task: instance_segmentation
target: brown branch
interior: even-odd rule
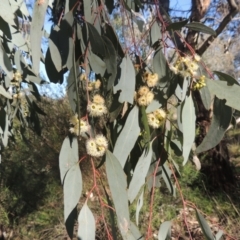
[[[235,0],[228,0],[228,2],[230,9],[229,13],[226,16],[223,20],[219,25],[219,26],[216,30],[216,35],[214,36],[210,36],[197,51],[198,54],[201,55],[205,52],[214,40],[221,34],[223,30],[227,25],[228,23],[232,21],[232,20],[236,15],[239,11],[238,5],[236,4]]]

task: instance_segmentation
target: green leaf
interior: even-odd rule
[[[9,99],[12,99],[12,97],[10,93],[6,91],[2,85],[0,85],[0,94],[5,97]]]
[[[121,132],[116,141],[116,142],[113,153],[119,161],[122,167],[123,168],[130,153],[135,144],[135,143],[138,138],[140,131],[139,123],[138,122],[139,113],[139,109],[136,105],[131,111],[128,116],[122,131]]]
[[[195,109],[192,97],[190,94],[188,97],[187,95],[182,105],[182,110],[181,114],[183,135],[183,156],[184,160],[183,165],[185,165],[187,163],[193,142],[194,142],[195,136],[196,116]]]
[[[171,140],[170,145],[171,149],[173,150],[175,155],[180,156],[182,156],[182,146],[181,142],[177,139],[173,139],[175,140]]]
[[[162,240],[171,239],[171,222],[169,221],[165,221],[167,222],[163,222],[160,227],[159,229],[158,236],[158,240]]]
[[[211,94],[215,95],[220,99],[225,99],[226,101],[226,103],[225,104],[235,109],[240,111],[240,103],[239,105],[240,99],[240,86],[235,84],[234,84],[231,86],[230,87],[226,81],[216,81],[208,79],[206,79],[206,83],[208,88],[211,93]]]
[[[124,239],[128,239],[125,237],[129,234],[129,230],[130,222],[128,205],[127,190],[127,183],[125,174],[119,161],[109,150],[107,150],[106,155],[106,171],[108,182],[116,212],[119,229],[123,238]]]
[[[142,208],[144,199],[143,198],[144,194],[144,190],[143,189],[137,201],[136,210],[136,223],[138,226],[139,222],[139,215],[141,208]]]
[[[51,38],[49,38],[49,48],[51,56],[51,58],[57,71],[59,72],[62,68],[62,61],[60,53],[57,47],[53,41],[52,42]]]
[[[218,79],[224,81],[228,82],[228,85],[232,85],[235,84],[239,85],[239,83],[236,79],[229,75],[225,73],[217,71],[214,71],[214,73],[220,78]]]
[[[45,63],[45,67],[47,75],[50,81],[54,83],[58,83],[58,82],[62,83],[63,81],[63,71],[58,72],[56,69],[54,64],[51,58],[51,56],[49,48],[48,49],[46,54]]]
[[[187,20],[176,22],[169,24],[166,29],[167,31],[174,30],[172,31],[179,30],[180,30],[187,24],[188,20],[187,18]]]
[[[79,214],[78,219],[78,238],[80,238],[82,240],[95,240],[95,230],[96,232],[95,220],[93,214],[87,205],[86,201]]]
[[[201,23],[197,22],[191,22],[193,23],[189,23],[185,26],[188,28],[195,31],[204,33],[209,34],[215,36],[216,36],[216,32],[212,29]]]
[[[99,57],[95,54],[90,51],[89,52],[87,58],[88,58],[89,64],[93,72],[97,73],[95,74],[101,74],[99,75],[103,76],[106,70],[106,65],[104,61]]]
[[[63,190],[64,196],[64,218],[68,233],[70,235],[74,225],[74,219],[72,216],[73,211],[75,210],[81,196],[82,192],[82,177],[79,165],[78,163],[75,163],[69,170],[66,174],[66,176],[64,182]]]
[[[84,13],[85,21],[89,22],[89,23],[93,24],[92,13],[92,1],[86,0],[84,0],[83,3],[84,9]]]
[[[7,55],[4,49],[1,40],[0,42],[0,65],[1,67],[9,78],[10,79],[12,79],[13,78],[12,67],[10,60]]]
[[[117,57],[115,49],[111,40],[104,36],[101,38],[104,40],[105,46],[105,50],[106,54],[104,60],[106,64],[108,74],[110,74],[110,76],[108,80],[107,89],[108,90],[109,90],[113,87],[117,74]]]
[[[162,164],[162,177],[170,193],[171,193],[174,197],[176,193],[175,189],[176,190],[171,180],[172,171],[169,168],[166,162],[165,162],[163,166]]]
[[[121,64],[120,63],[121,73],[120,78],[117,85],[114,87],[114,91],[115,93],[119,90],[121,90],[119,101],[121,103],[126,102],[124,101],[131,103],[129,104],[133,104],[133,98],[135,90],[135,70],[129,55],[125,55],[127,56],[123,58]]]
[[[5,128],[3,130],[2,142],[4,147],[7,147],[8,143],[9,129],[9,125],[8,114],[6,114],[5,117]],[[6,107],[5,110],[6,112]]]
[[[162,105],[160,102],[154,99],[147,107],[146,109],[146,113],[150,113],[160,108]]]
[[[5,21],[4,20],[1,16],[0,19],[0,30],[5,34],[7,38],[11,40],[12,38],[10,29],[9,24]]]
[[[202,230],[207,240],[215,240],[215,239],[208,224],[202,215],[203,214],[200,214],[196,209],[196,216]]]
[[[213,113],[213,118],[209,129],[206,135],[201,144],[197,147],[196,152],[196,153],[200,153],[208,150],[216,146],[222,139],[226,130],[229,126],[231,122],[232,114],[232,108],[228,106],[225,105],[225,100],[219,100],[216,96],[214,100]]]
[[[219,240],[223,239],[223,233],[225,233],[221,230],[219,230],[215,237],[215,240]]]
[[[60,151],[59,160],[60,175],[62,184],[63,184],[65,176],[68,171],[73,165],[77,163],[79,159],[78,152],[78,143],[76,138],[73,138],[71,143],[69,137],[66,137],[64,140]]]
[[[147,154],[146,155],[146,150],[144,151],[139,159],[135,168],[134,171],[131,181],[129,185],[128,194],[128,198],[131,204],[137,196],[142,186],[144,185],[147,174],[151,163],[153,151],[152,150],[152,146],[150,146],[150,148]]]
[[[0,125],[2,132],[4,131],[6,123],[6,113],[3,107],[2,109],[1,107],[0,112]]]
[[[41,52],[41,48],[42,30],[44,22],[46,12],[48,4],[48,1],[43,1],[43,3],[39,5],[37,0],[34,5],[32,21],[31,26],[30,36],[31,40],[32,60],[32,67],[35,73],[38,74],[39,72],[40,62]]]
[[[204,107],[208,110],[210,109],[211,105],[212,101],[211,103],[212,98],[211,100],[211,95],[209,90],[208,87],[204,87],[199,90],[199,91]]]
[[[143,236],[145,235],[142,235],[137,227],[134,223],[130,221],[130,231],[128,235],[127,236],[126,240],[137,240],[135,239],[139,240],[143,240],[144,238]]]
[[[76,85],[75,80],[76,82],[74,71],[74,67],[72,67],[72,69],[70,71],[69,75],[67,79],[67,93],[69,101],[70,106],[73,112],[77,111],[76,110],[77,102]],[[79,69],[76,69],[76,73],[78,76],[78,74],[77,70]]]
[[[158,75],[158,76],[160,79],[167,75],[167,64],[166,59],[161,49],[161,48],[157,50],[154,55],[153,59],[153,63],[154,73],[155,71]]]
[[[8,0],[1,0],[0,3],[0,16],[8,23],[12,25],[15,25],[14,19],[15,17],[12,11],[11,6]]]
[[[160,38],[161,40],[162,35],[161,31],[161,27],[157,21],[155,21],[151,27],[150,30],[150,46],[152,46],[155,42],[159,41]]]

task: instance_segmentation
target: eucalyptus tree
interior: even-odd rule
[[[108,239],[118,239],[120,234],[123,239],[152,239],[152,227],[154,196],[155,189],[163,180],[172,194],[176,196],[176,187],[172,179],[178,169],[174,156],[182,156],[183,166],[190,160],[198,161],[198,155],[217,146],[221,140],[232,119],[233,109],[239,110],[239,84],[233,77],[218,71],[213,73],[206,68],[201,56],[238,12],[238,6],[235,1],[228,1],[230,10],[220,23],[214,30],[200,21],[206,14],[210,1],[192,1],[192,6],[190,19],[174,22],[169,15],[169,1],[148,1],[154,11],[150,23],[139,20],[138,12],[146,2],[125,0],[117,2],[110,0],[102,1],[76,0],[60,1],[36,0],[31,18],[28,13],[24,2],[12,0],[0,0],[0,28],[1,32],[0,65],[2,69],[1,82],[1,119],[2,143],[7,146],[7,137],[12,134],[12,122],[16,115],[21,122],[23,131],[26,126],[31,126],[40,134],[38,114],[44,114],[35,101],[29,98],[29,93],[23,86],[23,82],[27,83],[29,90],[39,102],[40,98],[35,84],[42,84],[39,74],[40,60],[44,63],[49,80],[54,83],[63,82],[64,73],[69,72],[67,80],[67,90],[72,117],[69,121],[69,133],[63,142],[59,158],[60,172],[64,195],[64,219],[69,236],[73,239],[73,230],[76,218],[78,221],[78,231],[77,235],[79,239],[95,239],[96,220],[87,203],[94,192],[102,213],[100,218],[104,224]],[[128,37],[132,43],[123,47],[110,21],[109,15],[115,7],[114,3],[119,5],[122,23],[128,31]],[[82,194],[82,174],[79,165],[83,161],[88,161],[93,174],[93,186],[88,191],[86,199],[77,217],[77,207]],[[42,36],[47,35],[43,29],[47,7],[52,7],[54,25],[50,31],[48,49],[44,57],[40,48]],[[149,190],[151,194],[147,232],[143,234],[138,228],[140,211],[144,200],[144,192]],[[210,239],[221,239],[222,231],[214,236],[201,214],[196,210],[198,220],[206,237]],[[171,236],[171,222],[164,222],[159,228],[158,239],[165,239]],[[129,208],[130,204],[136,204],[136,224],[130,217]],[[199,32],[209,35],[206,40],[198,47]],[[147,55],[141,47],[143,42],[148,47]],[[79,153],[79,145],[85,145],[85,152]],[[202,133],[196,137],[196,124]],[[107,183],[101,181],[106,171]],[[106,215],[109,210],[111,226]],[[177,120],[173,120],[173,114],[177,114]],[[20,25],[19,17],[24,24]],[[181,30],[187,33],[184,37]],[[138,29],[138,36],[134,35]],[[209,116],[212,108],[212,117]],[[115,221],[119,230],[116,230]]]

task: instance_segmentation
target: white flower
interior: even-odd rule
[[[101,134],[97,135],[96,134],[95,141],[98,147],[99,146],[103,146],[105,148],[109,147],[108,146],[108,142],[105,136]]]

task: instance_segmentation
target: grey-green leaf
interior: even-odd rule
[[[196,213],[197,219],[204,234],[207,240],[215,240],[215,239],[210,228],[208,224],[202,215],[203,214],[200,214],[196,209]]]
[[[229,75],[225,73],[217,71],[214,71],[214,72],[219,78],[219,80],[226,81],[227,81],[229,85],[231,85],[235,84],[239,85],[239,83],[236,79]]]
[[[133,104],[133,99],[135,88],[135,72],[133,64],[128,54],[127,56],[123,58],[121,63],[120,65],[121,71],[121,75],[117,85],[114,87],[114,91],[117,92],[118,90],[122,90],[121,91],[119,99],[119,102],[123,103],[124,101],[131,103],[129,104]]]
[[[62,61],[60,53],[57,47],[54,42],[50,39],[49,40],[49,46],[51,57],[55,67],[58,72],[62,69]]]
[[[204,33],[209,34],[215,36],[216,36],[216,32],[212,29],[201,23],[197,22],[192,22],[190,23],[189,23],[185,26],[188,28],[195,31]]]
[[[15,25],[14,21],[14,17],[15,17],[13,13],[12,12],[11,6],[8,0],[1,0],[0,3],[0,16],[7,22],[12,25]]]
[[[167,222],[163,222],[160,227],[158,234],[158,240],[164,240],[171,239],[171,222],[169,221],[165,221]]]
[[[131,181],[129,185],[128,194],[128,198],[131,204],[133,202],[141,188],[144,184],[145,183],[145,179],[147,175],[150,165],[152,158],[153,151],[152,150],[152,146],[151,144],[148,152],[144,151],[139,159],[135,168],[134,171]]]
[[[162,34],[161,32],[161,28],[158,22],[156,21],[155,21],[150,29],[150,44],[151,46],[157,41],[161,38]]]
[[[222,240],[223,238],[223,231],[221,230],[219,230],[215,237],[215,240]]]
[[[195,126],[196,116],[195,109],[192,97],[190,94],[188,97],[187,95],[183,103],[181,115],[182,122],[183,142],[183,154],[184,160],[183,165],[185,165],[187,163],[191,149],[193,143],[195,138]]]
[[[2,85],[0,85],[0,94],[5,97],[9,99],[12,99],[12,97],[10,93],[6,91]]]
[[[187,18],[187,20],[176,22],[169,24],[166,29],[167,31],[174,30],[172,31],[179,30],[180,30],[187,24],[188,20]]]
[[[62,183],[64,182],[64,178],[67,172],[73,165],[77,163],[79,159],[78,154],[78,143],[76,138],[73,138],[72,143],[70,143],[70,141],[69,137],[66,137],[63,142],[60,153],[59,160],[59,164],[61,181]]]
[[[118,222],[118,225],[123,239],[126,239],[126,237],[129,233],[129,230],[130,222],[128,205],[127,190],[127,183],[125,174],[119,161],[109,150],[107,150],[106,155],[106,171],[108,182],[110,189],[112,197],[113,202],[114,204]]]
[[[199,91],[204,107],[208,110],[210,109],[211,105],[211,99],[212,101],[211,96],[209,89],[207,88],[209,87],[204,87],[199,90]]]
[[[222,139],[226,130],[229,126],[231,122],[232,114],[232,108],[228,106],[225,105],[225,100],[219,100],[216,96],[214,100],[213,113],[213,117],[210,128],[209,129],[206,135],[201,144],[197,147],[196,152],[196,153],[200,153],[204,151],[206,151],[216,146]]]
[[[9,78],[10,79],[12,79],[13,78],[12,67],[10,60],[7,55],[2,45],[2,43],[0,40],[0,67],[2,68]]]
[[[33,12],[33,19],[32,19],[30,35],[31,40],[32,60],[33,65],[32,67],[35,73],[38,74],[39,72],[40,63],[41,51],[41,47],[42,30],[44,22],[46,12],[48,4],[48,0],[44,0],[42,4],[38,4],[38,1],[35,2]]]
[[[139,109],[136,105],[134,107],[129,114],[126,121],[122,131],[121,132],[116,141],[116,142],[113,153],[119,161],[122,167],[123,168],[130,153],[135,144],[140,132],[140,129],[138,119],[139,113]]]
[[[225,99],[226,101],[226,103],[225,104],[235,109],[240,111],[240,103],[239,105],[240,99],[240,93],[239,95],[240,90],[240,86],[235,84],[234,84],[230,86],[228,84],[226,81],[216,81],[208,79],[206,79],[206,83],[208,88],[211,93],[211,94],[215,95],[220,99]]]
[[[64,182],[64,186],[63,190],[64,194],[64,216],[65,222],[66,222],[69,216],[73,210],[74,210],[78,203],[80,199],[82,192],[82,177],[79,165],[78,163],[77,163],[73,165],[66,174],[66,176]]]
[[[136,223],[138,226],[139,222],[139,214],[141,209],[143,205],[143,201],[144,191],[143,189],[137,201],[136,212]]]
[[[95,230],[96,232],[95,220],[93,214],[87,205],[86,201],[79,214],[78,219],[78,238],[80,238],[82,240],[95,240]]]

